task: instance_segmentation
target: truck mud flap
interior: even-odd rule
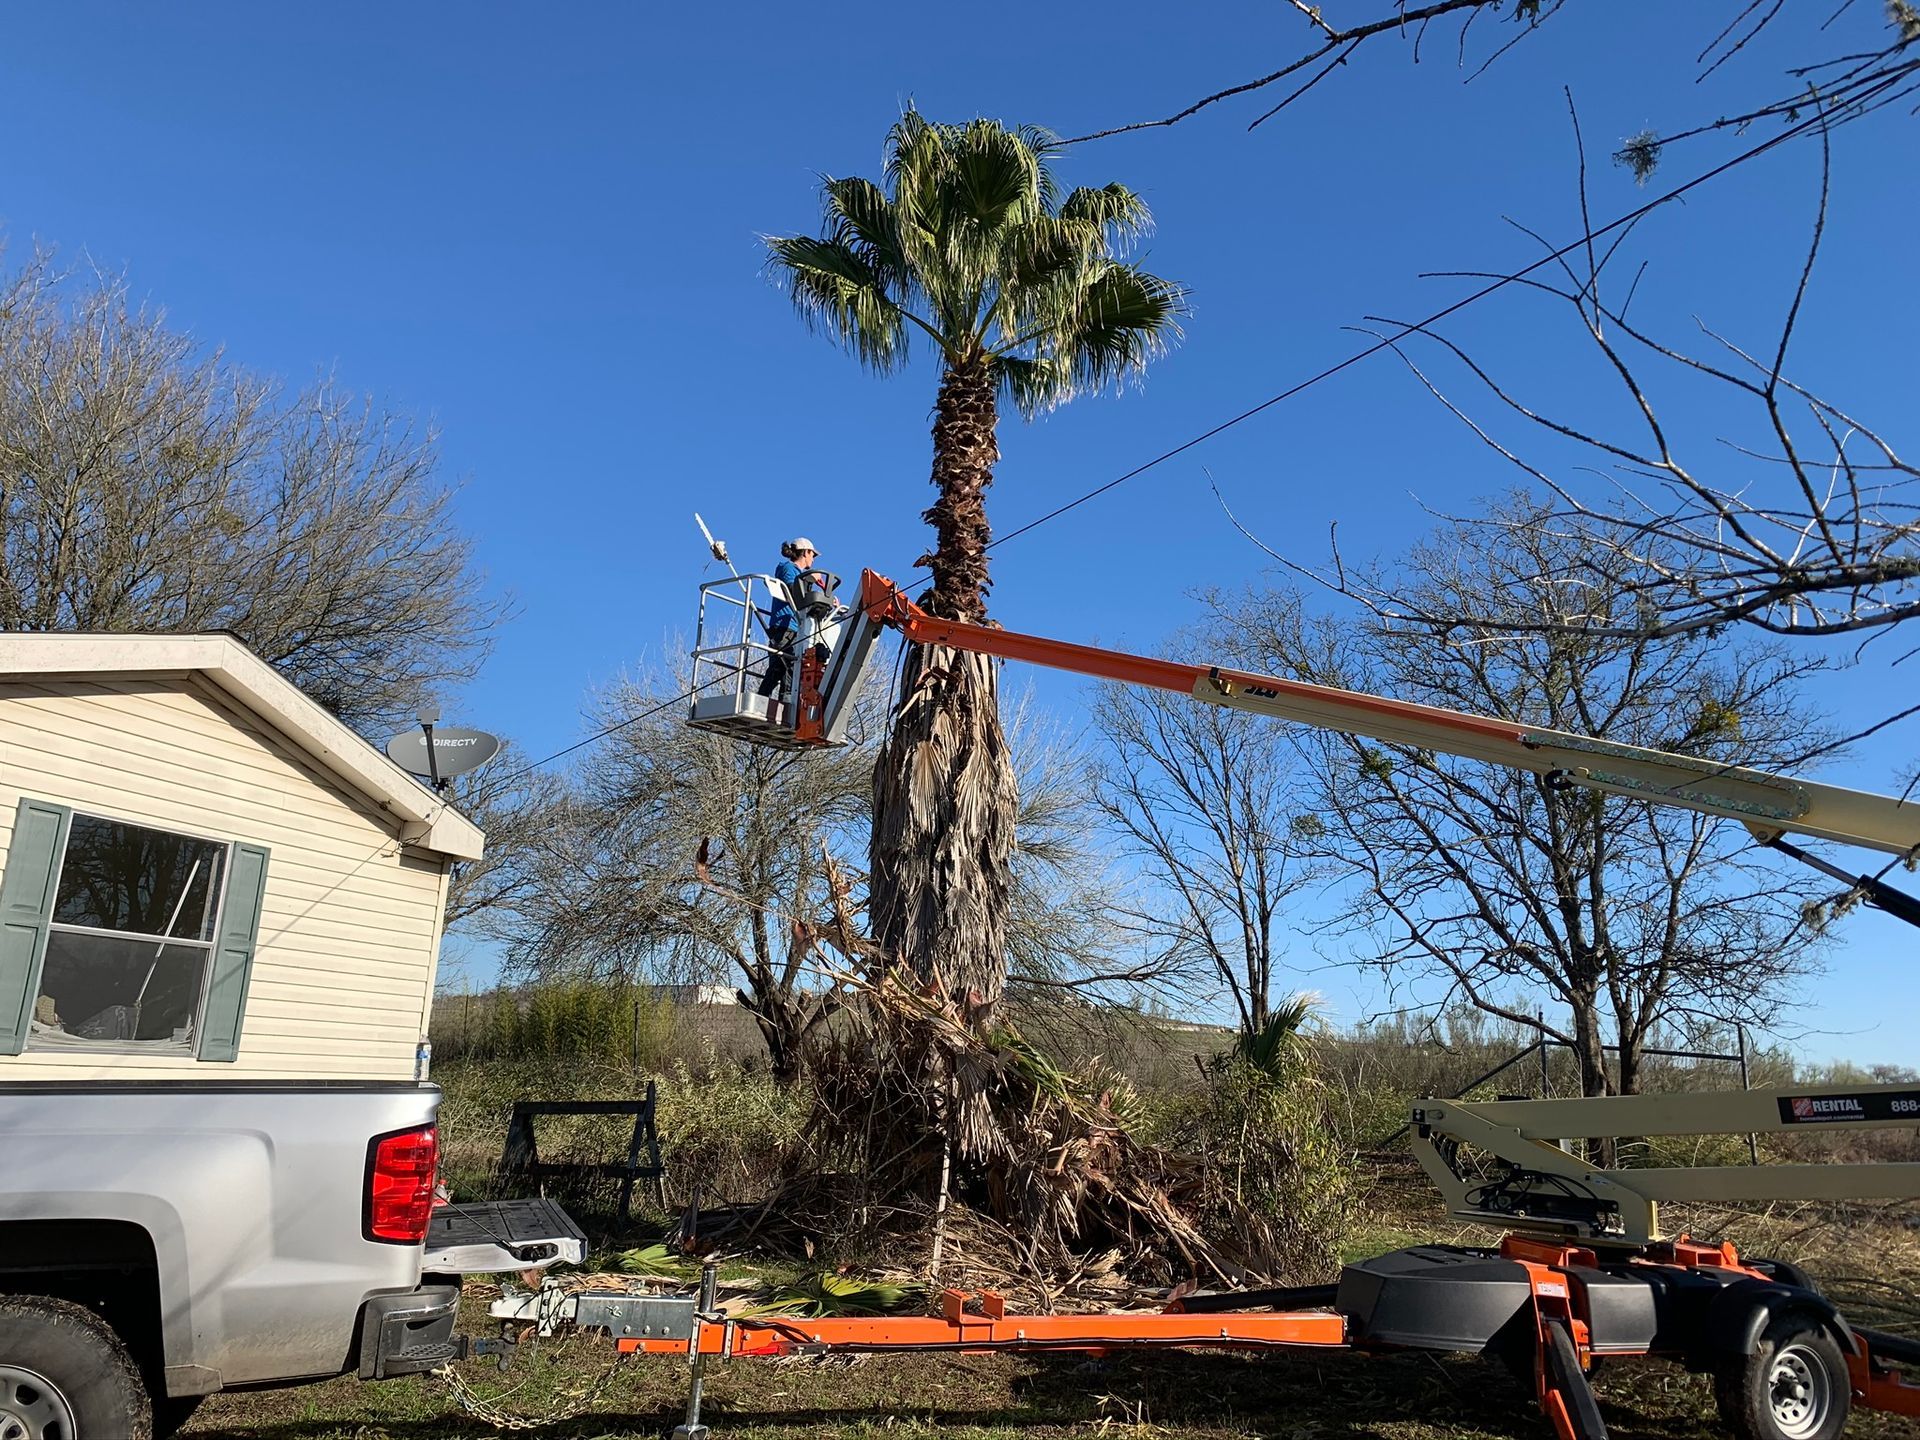
[[[460,1356],[463,1348],[454,1336],[460,1290],[457,1285],[434,1285],[412,1291],[373,1297],[367,1302],[361,1322],[358,1373],[361,1380],[379,1380],[431,1370]]]

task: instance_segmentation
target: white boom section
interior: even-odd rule
[[[1796,833],[1908,856],[1920,848],[1920,803],[1681,755],[1400,702],[1397,714],[1355,704],[1376,698],[1294,682],[1271,680],[1237,684],[1204,676],[1191,689],[1195,699],[1391,743],[1402,744],[1559,777],[1569,784],[1740,820],[1763,839],[1779,833]]]

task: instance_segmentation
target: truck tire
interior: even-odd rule
[[[1715,1372],[1715,1391],[1721,1417],[1737,1440],[1838,1440],[1847,1422],[1851,1403],[1850,1378],[1846,1361],[1836,1341],[1816,1316],[1790,1312],[1775,1317],[1763,1332],[1751,1356],[1729,1358]]]
[[[147,1391],[127,1349],[111,1328],[93,1312],[66,1301],[32,1296],[0,1296],[0,1440],[152,1440],[151,1408]]]

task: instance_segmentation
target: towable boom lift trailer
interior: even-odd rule
[[[1610,1169],[1592,1165],[1561,1147],[1568,1138],[1737,1133],[1803,1128],[1920,1127],[1920,1087],[1865,1086],[1538,1101],[1418,1101],[1411,1115],[1414,1151],[1455,1215],[1512,1230],[1496,1251],[1422,1245],[1347,1266],[1337,1286],[1185,1298],[1160,1315],[1008,1316],[1000,1297],[943,1292],[940,1318],[727,1321],[691,1301],[649,1300],[645,1324],[611,1325],[625,1350],[723,1356],[889,1349],[1106,1351],[1139,1346],[1470,1351],[1497,1355],[1532,1376],[1537,1400],[1560,1440],[1599,1440],[1607,1433],[1584,1376],[1596,1356],[1659,1355],[1715,1375],[1721,1413],[1738,1440],[1834,1440],[1854,1404],[1920,1417],[1920,1385],[1906,1384],[1897,1367],[1920,1366],[1920,1341],[1850,1326],[1797,1268],[1660,1235],[1660,1201],[1920,1198],[1920,1164]],[[930,616],[890,581],[868,570],[850,612],[832,602],[837,577],[810,571],[795,602],[805,630],[780,695],[748,693],[756,659],[753,587],[787,598],[770,576],[739,576],[704,587],[690,725],[789,750],[840,744],[880,633],[1190,695],[1194,700],[1539,773],[1550,786],[1591,789],[1739,821],[1761,841],[1858,887],[1868,902],[1920,926],[1920,902],[1870,877],[1857,878],[1785,840],[1787,834],[1843,842],[1913,860],[1920,855],[1920,804],[1492,718],[1213,666],[1154,659]],[[1493,1156],[1493,1178],[1469,1174],[1463,1149]],[[706,622],[722,591],[730,619],[724,634]]]

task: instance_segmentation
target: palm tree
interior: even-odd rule
[[[822,234],[768,239],[771,259],[803,317],[882,375],[904,368],[915,337],[931,345],[942,365],[933,426],[934,548],[920,561],[933,575],[925,607],[949,619],[985,619],[990,531],[983,500],[997,459],[998,406],[1004,397],[1026,417],[1133,378],[1177,335],[1185,292],[1121,257],[1151,218],[1143,201],[1119,183],[1061,195],[1049,165],[1058,143],[1044,131],[983,120],[937,125],[909,109],[887,136],[883,187],[863,178],[824,179]],[[1016,786],[1000,721],[994,668],[981,657],[916,647],[903,671],[900,709],[876,770],[869,923],[884,954],[910,966],[978,1026],[989,1018],[1003,988]]]

